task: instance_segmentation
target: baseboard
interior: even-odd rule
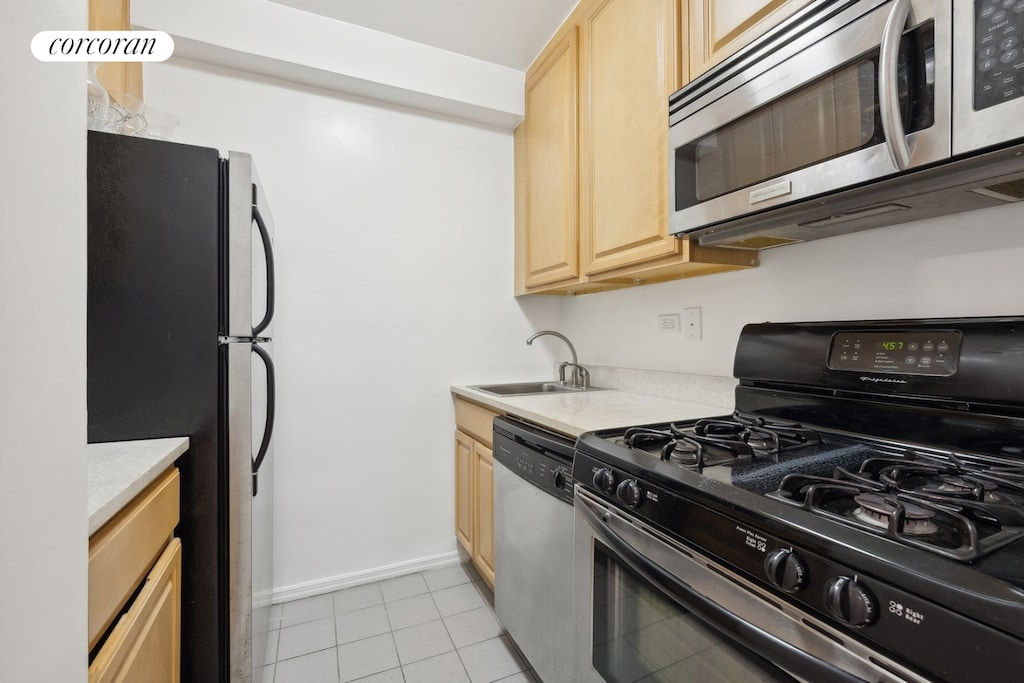
[[[274,604],[320,595],[348,588],[423,571],[457,564],[462,561],[464,554],[456,550],[438,555],[408,561],[353,573],[275,589],[272,600]]]

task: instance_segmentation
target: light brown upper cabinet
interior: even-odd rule
[[[583,269],[587,276],[679,252],[679,242],[668,233],[667,208],[668,179],[667,100],[683,81],[680,77],[677,0],[598,0],[590,4],[581,21],[581,138],[580,149],[581,221]]]
[[[690,0],[690,47],[689,51],[691,76],[695,77],[740,49],[811,2],[811,0]]]
[[[529,124],[525,129],[525,174],[528,179],[525,198],[526,223],[529,227],[525,235],[526,287],[535,287],[575,279],[579,276],[578,242],[579,230],[577,203],[577,103],[578,45],[576,28],[572,27],[548,49],[543,60],[528,76],[526,84],[526,118]]]
[[[111,92],[116,99],[120,99],[122,94],[131,96],[139,101],[143,101],[143,75],[141,62],[130,62],[126,63],[103,63],[98,70],[99,79],[106,89]],[[130,0],[89,0],[88,26],[90,30],[126,31],[131,30],[130,9]]]
[[[686,81],[684,47],[686,4],[677,0],[583,0],[526,73],[526,115],[515,136],[516,182],[516,293],[578,294],[757,266],[757,255],[735,250],[702,248],[668,234],[668,97]]]

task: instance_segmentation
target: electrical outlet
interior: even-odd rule
[[[658,316],[658,328],[661,333],[677,333],[681,330],[680,321],[680,314],[664,314]]]
[[[701,307],[694,307],[692,308],[687,308],[683,310],[683,321],[684,339],[692,341],[700,341],[702,337],[701,318]]]

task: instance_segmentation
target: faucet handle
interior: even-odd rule
[[[560,367],[560,371],[563,383],[564,381],[564,367],[573,367],[572,374],[571,386],[579,388],[589,388],[589,383],[590,379],[588,370],[580,364],[569,362],[563,362]]]

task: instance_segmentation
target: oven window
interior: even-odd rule
[[[675,200],[677,211],[792,172],[884,142],[878,96],[879,51],[875,50],[835,69],[807,84],[717,129],[713,132],[675,150],[676,187]],[[898,60],[898,82],[904,129],[909,133],[927,129],[934,124],[934,25],[929,21],[903,35]]]
[[[593,666],[607,683],[693,683],[724,683],[796,680],[766,660],[737,644],[722,638],[681,607],[655,589],[631,570],[615,560],[599,543],[595,543],[593,612]]]

